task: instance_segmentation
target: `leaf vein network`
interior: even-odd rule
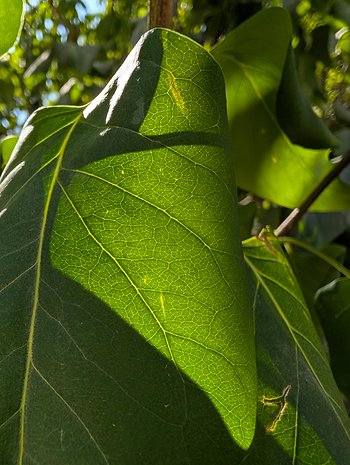
[[[214,261],[216,266],[225,282],[234,296],[234,291],[231,285],[228,281],[219,264],[215,256],[214,252],[226,253],[212,247],[194,231],[182,222],[162,208],[139,196],[131,192],[112,182],[91,173],[80,170],[69,170],[77,173],[83,175],[89,176],[103,182],[108,184],[120,190],[124,193],[129,195],[134,198],[135,198],[141,202],[143,202],[163,213],[171,220],[175,222],[197,239],[210,253]]]
[[[316,380],[322,392],[323,392],[330,402],[331,407],[339,421],[343,429],[346,434],[346,436],[350,438],[350,434],[339,415],[336,406],[339,410],[339,406],[337,403],[330,395],[325,389],[309,358],[300,344],[296,336],[296,329],[290,325],[289,321],[269,287],[265,282],[259,271],[245,255],[245,259],[248,265],[252,270],[256,277],[258,284],[259,282],[264,290],[286,326],[291,336],[294,343],[298,348],[311,372]],[[323,363],[326,363],[323,357],[321,359]],[[320,356],[318,350],[316,353],[319,358]]]
[[[73,408],[57,391],[47,379],[40,371],[35,365],[32,360],[32,366],[34,370],[37,374],[42,380],[49,388],[62,402],[72,414],[76,417],[79,422],[83,427],[87,433],[95,447],[103,458],[106,465],[110,465],[108,460],[106,456],[101,447],[96,440],[90,430],[82,419]]]
[[[140,407],[148,413],[155,417],[159,420],[168,425],[178,427],[182,427],[182,425],[170,422],[166,420],[160,416],[156,413],[144,406],[138,399],[133,396],[124,388],[120,382],[107,372],[95,362],[87,356],[71,334],[67,329],[62,322],[55,317],[47,310],[41,305],[41,309],[45,312],[48,317],[54,321],[60,326],[67,336],[70,339],[81,355],[88,363],[92,365],[100,372],[112,381],[123,393]]]

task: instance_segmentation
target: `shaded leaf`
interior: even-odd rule
[[[341,129],[336,132],[337,137],[340,142],[340,144],[334,152],[334,156],[343,156],[347,154],[350,150],[350,129],[346,128]],[[340,173],[339,177],[344,184],[350,185],[350,165],[348,164]],[[348,214],[348,212],[345,212],[344,215]]]
[[[255,428],[255,361],[251,307],[237,221],[237,203],[231,165],[223,79],[219,67],[203,48],[175,33],[156,29],[146,34],[102,93],[87,108],[53,107],[37,111],[26,125],[1,181],[1,258],[1,345],[0,463],[67,465],[131,464],[228,463],[236,454],[239,446],[249,448]]]
[[[322,249],[344,233],[350,226],[350,211],[345,211],[343,212],[326,212],[322,213],[308,212],[304,215],[298,226],[297,237],[301,240],[311,244],[318,249]]]
[[[310,148],[328,148],[333,146],[337,146],[339,142],[321,119],[317,117],[311,107],[310,103],[304,95],[299,82],[293,49],[290,44],[288,51],[282,75],[281,83],[278,91],[276,103],[276,112],[278,121],[282,128],[293,144],[295,144]]]
[[[246,455],[244,463],[253,465],[270,463],[279,465],[299,463],[313,464],[318,463],[337,464],[341,465],[350,461],[350,424],[332,375],[325,352],[320,343],[296,280],[278,242],[273,235],[265,232],[258,238],[253,238],[244,242],[244,254],[252,275],[252,282],[255,289],[255,319],[257,350],[258,382],[258,424],[256,436],[251,448]]]
[[[329,159],[329,151],[303,148],[292,143],[280,127],[276,114],[276,100],[291,39],[291,23],[287,12],[278,8],[270,8],[257,14],[228,34],[224,41],[214,48],[212,53],[221,66],[225,77],[228,113],[232,139],[236,178],[238,186],[288,208],[298,207],[326,174],[332,169],[333,165]],[[324,191],[312,206],[315,211],[350,209],[350,187],[337,179]]]
[[[298,252],[294,250],[288,256],[292,265],[298,281],[300,284],[305,299],[309,309],[313,307],[316,292],[321,288],[339,276],[339,274],[336,270],[323,260],[315,256],[308,253]],[[334,243],[322,249],[323,253],[342,263],[345,257],[346,251],[345,247]]]
[[[350,361],[350,341],[349,337],[350,331],[350,280],[345,278],[339,278],[321,289],[317,296],[316,303],[316,307],[328,342],[332,368],[334,375],[339,387],[349,400],[350,398],[350,375],[349,371]]]
[[[255,203],[253,202],[244,205],[238,204],[240,231],[240,236],[241,240],[245,240],[251,236],[252,227],[257,208]]]
[[[0,0],[0,58],[11,48],[20,32],[23,22],[23,16],[24,4],[23,0]]]

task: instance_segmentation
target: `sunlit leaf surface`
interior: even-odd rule
[[[23,17],[22,19],[24,4],[23,0],[0,0],[0,57],[4,55],[10,48],[14,43],[21,29],[22,25]]]
[[[240,446],[247,449],[254,435],[256,402],[254,341],[251,308],[237,220],[237,207],[228,144],[228,132],[223,79],[219,68],[210,55],[193,42],[169,31],[155,30],[146,34],[102,93],[87,108],[57,107],[38,111],[26,125],[1,181],[0,352],[0,463],[21,465],[206,464],[229,464]]]

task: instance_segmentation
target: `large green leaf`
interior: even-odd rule
[[[224,41],[214,48],[212,53],[221,66],[225,77],[228,113],[231,130],[237,184],[242,188],[289,208],[299,207],[306,197],[334,166],[329,160],[329,150],[307,149],[292,143],[280,127],[276,114],[276,100],[291,39],[291,23],[287,12],[278,8],[271,8],[257,14],[228,34]],[[314,211],[350,209],[350,187],[337,178],[322,194],[312,206]]]
[[[207,52],[192,41],[168,30],[154,30],[145,35],[101,94],[87,108],[55,107],[40,110],[28,121],[1,179],[1,264],[0,319],[1,336],[0,389],[0,462],[8,464],[77,465],[122,464],[227,464],[236,453],[238,445],[247,449],[254,435],[256,402],[254,341],[251,308],[237,221],[237,204],[231,164],[223,79],[219,67]]]
[[[246,455],[244,463],[254,465],[267,464],[290,465],[298,463],[313,464],[341,464],[350,463],[350,423],[331,372],[326,355],[315,330],[298,285],[287,260],[273,235],[265,233],[258,238],[248,239],[244,244],[245,257],[252,274],[256,297],[254,305],[257,348],[258,388],[258,423],[256,435],[252,446]]]
[[[341,278],[334,281],[321,289],[317,295],[316,302],[316,306],[327,340],[329,347],[331,363],[335,378],[340,388],[349,400],[350,398],[350,375],[349,371],[350,357],[350,341],[349,337],[350,331],[350,280],[345,278]]]
[[[24,1],[22,0],[0,0],[0,57],[4,55],[10,48],[14,43],[21,29],[23,21]]]

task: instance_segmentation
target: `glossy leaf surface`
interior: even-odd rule
[[[10,48],[14,43],[21,29],[23,20],[22,16],[23,14],[24,5],[23,0],[0,0],[0,57],[4,55]]]
[[[329,346],[330,355],[332,368],[339,387],[346,396],[350,399],[350,376],[349,372],[350,356],[350,341],[349,337],[350,331],[350,280],[345,278],[340,278],[327,285],[319,291],[316,301],[316,306]]]
[[[296,280],[278,242],[273,235],[265,233],[259,238],[253,238],[244,242],[245,257],[252,274],[252,280],[256,296],[254,305],[257,349],[258,385],[258,423],[256,435],[252,446],[246,455],[244,463],[257,465],[269,463],[283,465],[324,463],[341,465],[350,461],[350,423],[330,370],[326,355],[320,343]]]
[[[166,30],[155,30],[146,34],[102,93],[87,108],[55,107],[38,111],[28,122],[1,179],[1,276],[0,309],[1,345],[0,462],[8,464],[72,465],[131,464],[229,463],[239,447],[249,447],[255,428],[255,359],[251,307],[237,221],[237,205],[230,155],[223,79],[219,68],[210,55],[192,41]]]
[[[300,206],[307,196],[334,166],[329,160],[329,150],[307,149],[292,143],[281,128],[276,115],[276,101],[291,39],[291,23],[287,12],[278,8],[270,8],[255,15],[228,34],[224,41],[214,48],[212,52],[215,58],[221,66],[225,77],[228,113],[232,139],[236,179],[239,187],[286,207],[293,208]],[[350,209],[350,186],[337,179],[328,187],[312,206],[314,211]]]

